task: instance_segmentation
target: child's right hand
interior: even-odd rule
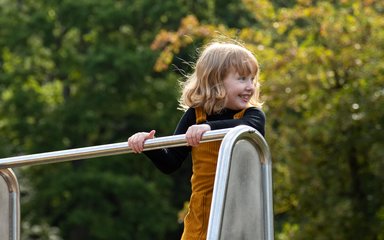
[[[143,151],[144,147],[144,142],[148,139],[153,139],[156,132],[157,131],[153,130],[149,132],[140,132],[135,134],[128,138],[128,146],[131,148],[134,153],[140,153]]]

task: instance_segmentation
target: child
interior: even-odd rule
[[[184,231],[181,239],[185,240],[206,239],[209,217],[218,153],[221,141],[210,142],[199,144],[203,134],[207,131],[234,127],[240,125],[247,125],[254,128],[264,135],[265,114],[260,110],[258,74],[259,70],[258,62],[252,53],[239,44],[231,43],[212,42],[205,47],[197,61],[193,72],[184,83],[180,100],[180,105],[185,111],[177,126],[174,134],[186,134],[186,140],[189,146],[149,151],[145,153],[160,170],[168,174],[178,169],[190,153],[192,157],[193,174],[191,180],[192,194],[190,199],[189,210],[184,220]],[[135,153],[143,152],[145,140],[154,138],[155,130],[137,133],[128,139],[128,144]]]

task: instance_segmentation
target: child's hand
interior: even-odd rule
[[[200,124],[198,125],[193,125],[189,127],[186,133],[186,138],[188,145],[193,146],[197,146],[200,142],[204,133],[211,130],[211,127],[207,124]]]
[[[134,153],[140,153],[142,152],[144,148],[144,144],[145,140],[149,139],[153,139],[156,132],[157,131],[153,130],[149,132],[140,132],[135,134],[128,138],[128,146],[132,149]]]

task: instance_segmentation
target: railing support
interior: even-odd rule
[[[9,240],[20,240],[20,202],[19,197],[20,195],[18,182],[16,177],[14,173],[11,169],[0,169],[0,239]]]

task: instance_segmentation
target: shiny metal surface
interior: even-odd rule
[[[5,158],[0,159],[0,168],[10,168],[28,165],[55,163],[69,161],[113,155],[123,154],[132,152],[131,148],[128,147],[127,142],[110,144],[88,147],[65,150],[43,153]],[[144,151],[164,148],[169,147],[186,146],[185,134],[178,135],[163,137],[152,139],[146,141]],[[221,140],[230,129],[222,129],[207,132],[203,135],[202,142]]]
[[[273,217],[272,182],[271,165],[271,160],[268,146],[263,137],[251,127],[244,126],[240,126],[231,130],[224,138],[220,149],[217,168],[209,223],[207,239],[212,240],[228,240],[232,239],[253,240],[274,240]]]
[[[11,169],[0,169],[0,239],[9,240],[20,240],[20,218],[19,191],[19,187],[17,179],[15,175]]]

